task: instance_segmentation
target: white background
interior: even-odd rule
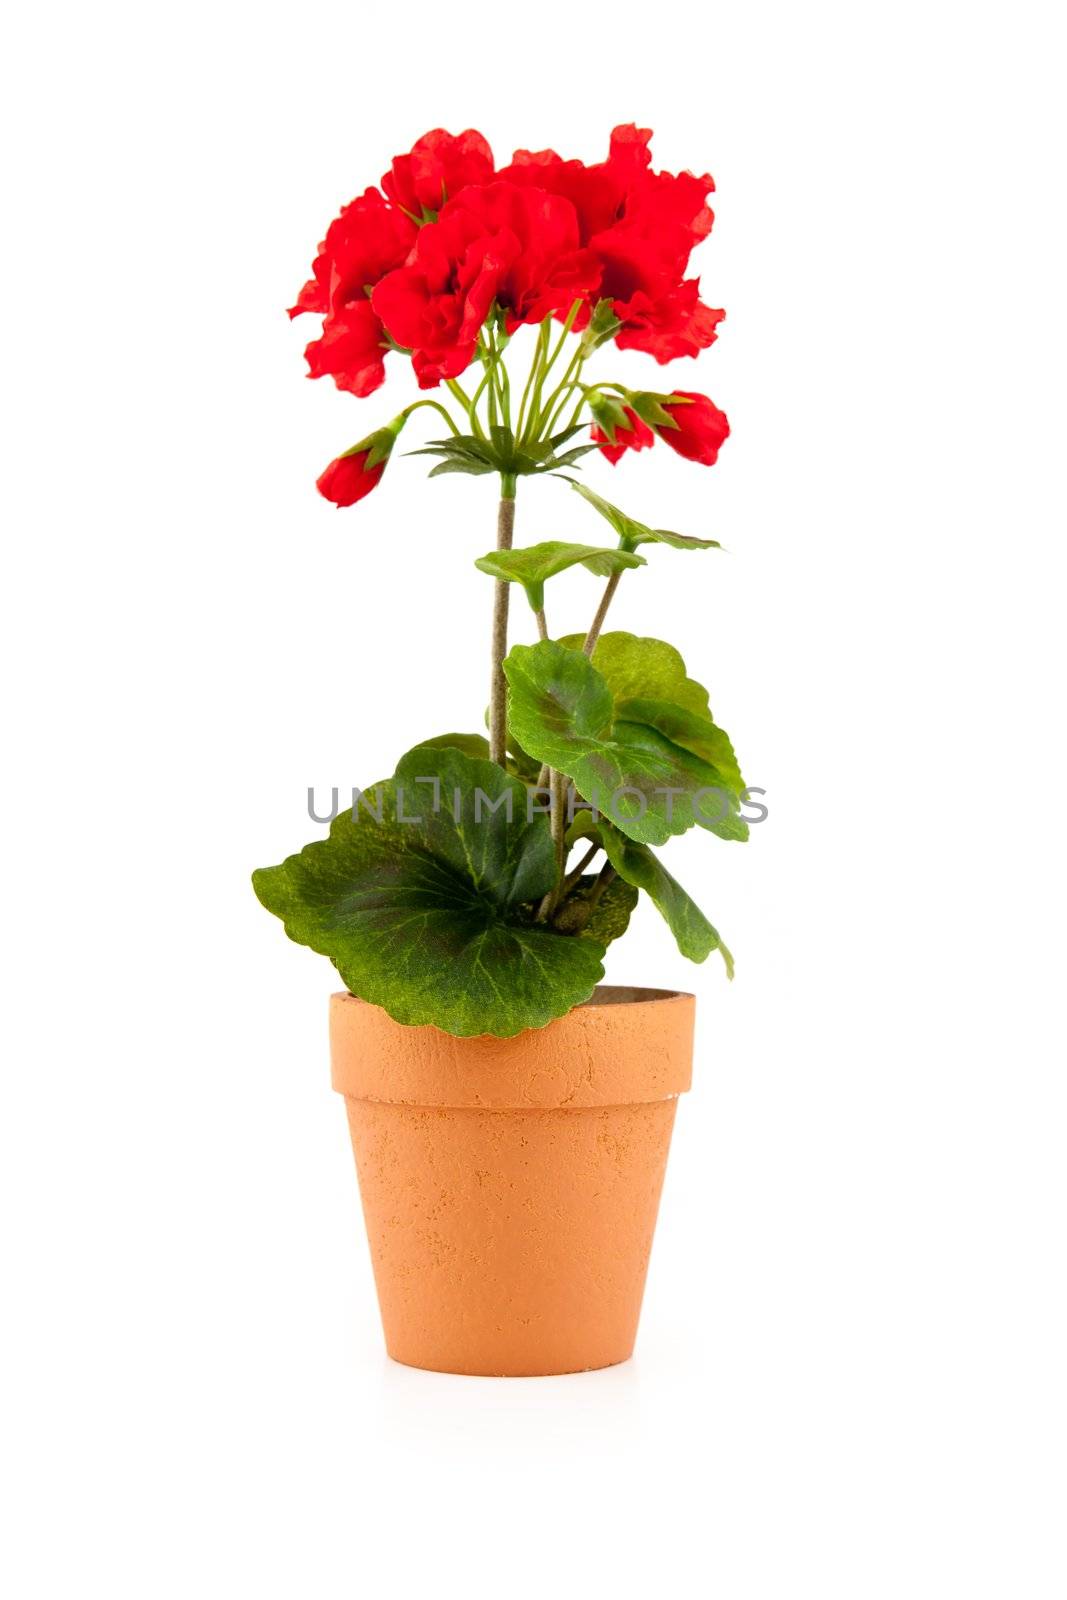
[[[9,464],[3,590],[8,772],[4,797],[3,1444],[6,1594],[75,1597],[717,1596],[725,1600],[1063,1600],[1065,1453],[1062,704],[1064,345],[1061,71],[1049,7],[1032,4],[441,7],[115,4],[21,7],[4,39],[6,454]],[[384,1360],[342,1106],[329,1090],[324,1019],[332,969],[292,945],[252,898],[247,875],[310,838],[305,788],[376,781],[412,742],[482,716],[490,587],[471,562],[493,543],[492,487],[471,479],[425,483],[423,462],[397,459],[371,501],[338,513],[314,495],[320,467],[410,397],[395,361],[387,390],[363,403],[301,377],[308,326],[283,317],[330,217],[429,126],[482,128],[503,161],[518,144],[599,159],[615,121],[652,125],[657,165],[715,172],[717,227],[695,260],[728,321],[710,353],[662,372],[636,356],[604,355],[597,371],[709,391],[735,429],[712,473],[657,450],[587,477],[640,516],[724,540],[728,556],[659,553],[620,589],[614,624],[678,641],[772,810],[745,849],[690,835],[670,860],[736,950],[738,979],[683,963],[650,907],[609,959],[613,980],[696,988],[700,1014],[695,1089],[681,1106],[636,1360],[601,1375],[505,1382],[423,1375]],[[518,537],[600,538],[597,520],[557,483],[521,486]],[[555,628],[582,626],[598,591],[580,571],[550,593]]]

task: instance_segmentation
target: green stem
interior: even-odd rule
[[[454,436],[459,436],[460,431],[448,410],[438,402],[431,399],[423,399],[413,403],[405,409],[405,416],[409,416],[421,407],[430,407],[439,412],[446,422]]]
[[[601,870],[587,897],[587,903],[590,908],[594,907],[603,893],[617,875],[616,870],[608,862]]]
[[[560,891],[560,900],[565,899],[584,874],[586,868],[601,848],[600,843],[594,840],[575,868],[564,878]]]
[[[609,608],[621,578],[622,569],[613,573],[607,582],[600,602],[583,644],[583,653],[588,659],[592,656]]]
[[[547,346],[550,333],[550,319],[546,318],[539,327],[535,351],[521,400],[516,433],[519,438],[523,438],[523,427],[532,390],[539,372]]]
[[[482,394],[490,382],[491,373],[487,364],[486,369],[474,393],[471,404],[472,408],[476,408],[480,399]]]
[[[580,299],[576,299],[572,304],[568,312],[558,339],[545,367],[544,377],[550,372],[563,348],[566,339],[572,329],[575,320],[582,303]]]
[[[538,437],[552,434],[554,422],[548,420],[559,405],[560,411],[568,395],[579,383],[579,376],[585,357],[579,345],[566,370],[562,379],[545,403],[541,405],[538,420]]]
[[[525,437],[534,442],[542,436],[542,423],[546,409],[550,408],[554,404],[558,389],[553,394],[548,403],[547,408],[541,403],[545,382],[561,352],[580,308],[581,300],[575,300],[569,310],[559,337],[547,360],[543,364],[537,380],[530,408],[530,414]],[[575,364],[572,358],[571,367]],[[582,355],[579,349],[578,356]]]
[[[498,354],[498,362],[496,370],[496,376],[500,393],[500,403],[505,425],[510,431],[511,425],[510,380],[506,365],[501,350]]]
[[[586,401],[586,396],[584,390],[579,395],[577,403],[568,424],[568,428],[572,427],[576,425],[580,416],[582,408]]]
[[[559,421],[566,406],[569,395],[576,389],[581,391],[576,409],[568,426],[573,426],[579,416],[586,397],[584,386],[576,379],[557,392],[560,396],[559,402],[546,430],[547,435],[551,438],[555,434]]]
[[[471,399],[455,379],[447,379],[446,386],[463,407],[469,417],[473,431],[480,439],[485,440],[486,436],[476,412],[473,408]]]
[[[503,768],[506,764],[506,682],[503,671],[503,663],[507,650],[508,616],[510,583],[497,579],[495,585],[491,645],[490,725],[490,759]],[[502,476],[502,494],[498,509],[496,550],[508,550],[512,548],[515,512],[515,479]]]
[[[562,773],[552,769],[549,776],[550,804],[550,825],[556,860],[556,882],[541,900],[535,915],[535,921],[541,922],[547,919],[559,902],[564,874],[566,851],[565,839],[566,827],[565,807],[566,779]]]

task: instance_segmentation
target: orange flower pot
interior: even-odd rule
[[[388,1354],[401,1364],[471,1375],[534,1376],[600,1368],[624,1361],[632,1354],[678,1095],[690,1087],[694,1000],[688,993],[601,987],[589,1002],[546,1027],[510,1038],[456,1038],[429,1026],[401,1027],[382,1010],[342,993],[331,998],[332,1079],[346,1103]]]

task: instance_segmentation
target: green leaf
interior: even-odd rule
[[[592,657],[593,664],[607,681],[616,705],[635,699],[668,701],[679,707],[705,717],[710,716],[708,691],[700,684],[688,677],[683,657],[674,647],[664,641],[621,631],[601,633]],[[569,649],[581,651],[585,634],[573,634],[558,640]]]
[[[746,839],[748,831],[722,775],[716,768],[646,724],[616,720],[614,696],[606,679],[582,653],[550,640],[531,646],[515,645],[503,665],[509,686],[509,724],[530,754],[570,777],[579,792],[629,837],[644,843],[659,844],[697,824],[727,839]]]
[[[595,422],[605,436],[610,446],[615,444],[617,430],[630,431],[632,424],[622,400],[613,395],[594,390],[589,402],[589,407]]]
[[[550,458],[539,471],[546,472],[551,472],[562,466],[572,466],[583,456],[599,447],[594,444],[587,444],[573,448],[556,457]]]
[[[509,760],[509,769],[520,781],[534,786],[540,773],[541,763],[537,761],[524,750],[509,728],[506,732],[506,743]]]
[[[511,430],[503,425],[492,425],[488,440],[472,435],[458,435],[431,441],[426,445],[407,453],[413,456],[425,455],[439,457],[443,464],[432,469],[430,477],[453,472],[468,472],[475,476],[495,472],[514,475],[530,475],[552,471],[571,465],[595,446],[584,445],[560,455],[556,454],[557,447],[582,429],[580,424],[546,440],[531,442],[519,447]]]
[[[707,689],[688,676],[681,653],[665,642],[619,631],[601,635],[591,660],[609,684],[614,700],[614,715],[616,722],[631,722],[652,727],[676,744],[688,750],[716,768],[729,792],[739,797],[745,785],[729,735],[712,720]],[[580,650],[585,636],[572,634],[558,641],[570,649]]]
[[[596,833],[612,866],[626,882],[646,892],[667,923],[682,955],[697,963],[703,962],[714,949],[722,951],[729,977],[733,977],[733,960],[716,930],[685,891],[647,846],[629,839],[604,820],[596,827]]]
[[[608,297],[597,301],[581,339],[583,354],[587,356],[616,334],[622,325],[621,321],[614,311],[614,301]]]
[[[492,1034],[504,1037],[545,1025],[588,998],[602,973],[603,946],[597,939],[569,937],[533,919],[538,903],[555,881],[555,854],[546,816],[527,819],[525,788],[490,762],[473,759],[456,748],[417,747],[400,760],[395,776],[369,793],[360,808],[337,816],[326,839],[314,842],[280,865],[255,872],[252,882],[263,905],[283,919],[289,937],[331,958],[351,992],[383,1008],[403,1025],[433,1024],[457,1036]]]
[[[577,434],[583,432],[586,425],[582,422],[578,422],[552,436],[548,442],[553,452],[567,442]]]
[[[600,635],[591,660],[613,691],[615,723],[629,722],[650,727],[715,768],[725,789],[739,799],[745,785],[729,735],[712,720],[707,688],[688,676],[683,658],[675,648],[663,641],[617,631]],[[567,635],[558,642],[573,650],[581,651],[584,635]]]
[[[422,455],[437,455],[452,458],[461,458],[479,460],[491,465],[495,464],[495,453],[491,444],[473,435],[456,435],[443,439],[430,441],[427,445],[407,453],[413,456]]]
[[[459,458],[442,461],[432,468],[428,476],[432,478],[442,475],[457,473],[472,475],[487,475],[497,470],[496,466],[471,459],[464,459]]]
[[[729,735],[711,720],[710,716],[688,710],[672,702],[655,699],[634,698],[615,701],[617,722],[630,722],[654,728],[672,742],[690,751],[715,768],[732,794],[739,797],[745,787]]]
[[[621,550],[555,541],[547,541],[518,550],[495,551],[475,560],[476,567],[497,579],[522,583],[531,608],[536,612],[544,608],[544,584],[550,578],[574,565],[581,564],[596,575],[606,577],[617,571],[645,564],[644,558]]]
[[[637,542],[639,544],[652,542],[665,545],[672,548],[685,550],[704,549],[720,549],[724,548],[718,540],[701,539],[664,529],[649,529],[643,531]]]
[[[449,733],[421,741],[415,748],[442,749],[456,749],[475,759],[488,760],[490,749],[488,738],[479,734],[467,734]]]
[[[653,529],[624,512],[583,484],[573,479],[567,479],[573,489],[585,499],[608,521],[628,547],[632,549],[646,543],[661,543],[678,549],[690,549],[723,548],[718,541],[701,539],[661,529]]]
[[[650,426],[677,430],[680,424],[665,408],[663,402],[671,400],[672,396],[651,392],[641,391],[630,395],[629,402],[635,413]]]
[[[548,439],[525,443],[522,450],[517,456],[524,464],[518,470],[530,473],[544,473],[558,471],[561,467],[574,465],[581,457],[597,447],[593,444],[586,443],[558,454],[560,447],[577,434],[584,431],[585,424],[579,423]]]
[[[430,477],[453,473],[464,473],[479,475],[516,470],[512,464],[513,440],[509,430],[494,427],[491,439],[485,440],[472,435],[459,435],[434,441],[410,454],[441,457],[440,463],[430,471]]]

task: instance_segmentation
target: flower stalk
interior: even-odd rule
[[[601,959],[644,891],[668,921],[683,953],[698,961],[721,944],[717,932],[649,849],[691,825],[743,839],[741,778],[729,739],[702,711],[692,680],[665,673],[663,642],[603,630],[623,571],[648,564],[638,548],[713,549],[717,542],[644,524],[590,488],[580,473],[653,447],[710,467],[730,430],[710,398],[686,390],[657,393],[587,376],[586,363],[609,344],[666,363],[707,349],[724,314],[701,302],[689,254],[711,228],[711,177],[654,170],[647,131],[628,124],[612,131],[607,158],[592,167],[545,152],[520,151],[503,167],[480,132],[432,130],[332,221],[289,314],[322,317],[321,335],[305,348],[310,374],[362,400],[384,384],[387,364],[409,363],[421,396],[331,460],[316,482],[334,506],[353,506],[378,489],[400,432],[418,411],[434,432],[409,454],[435,458],[429,473],[499,478],[495,549],[474,563],[493,580],[488,733],[436,733],[411,749],[381,788],[377,812],[410,827],[355,827],[359,807],[306,853],[257,874],[257,893],[296,938],[328,953],[349,988],[405,1023],[429,1022],[465,1037],[491,1032],[509,1038],[584,1001],[603,972]],[[517,479],[540,474],[566,482],[612,527],[617,549],[566,530],[514,549]],[[603,584],[587,633],[553,641],[546,616],[545,583],[581,566]],[[520,584],[533,615],[538,643],[508,645],[511,583]],[[506,353],[523,326],[532,345],[528,371],[509,374]],[[419,783],[433,786],[433,815],[406,815],[403,796]],[[722,790],[731,806],[714,824],[698,811],[698,796]],[[568,825],[578,807],[592,815],[591,834],[569,845]],[[403,912],[404,960],[396,961],[396,912]],[[322,940],[324,882],[330,908],[328,945]],[[614,815],[617,794],[641,802]]]
[[[507,652],[509,601],[510,584],[498,578],[495,582],[491,643],[490,715],[489,723],[490,759],[503,768],[506,764],[506,682],[503,670],[503,662]],[[515,481],[502,474],[502,491],[498,509],[496,550],[505,551],[512,549],[515,514]]]

